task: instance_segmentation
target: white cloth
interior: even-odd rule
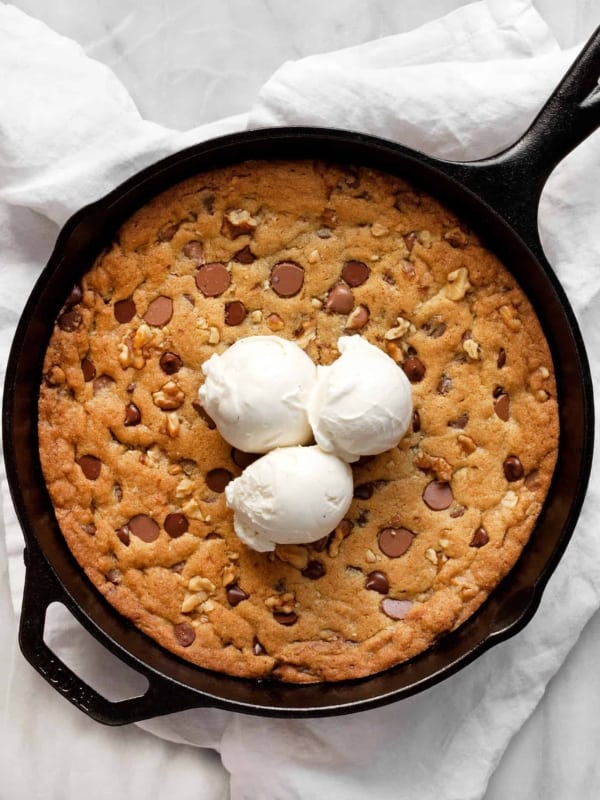
[[[50,252],[58,227],[70,214],[145,165],[188,144],[247,126],[314,124],[353,129],[380,135],[435,155],[465,159],[487,155],[510,143],[527,125],[575,56],[575,50],[563,53],[528,0],[491,0],[470,5],[420,29],[343,51],[285,64],[265,85],[251,113],[182,133],[144,121],[111,70],[86,57],[81,48],[11,7],[0,4],[0,74],[11,76],[0,85],[0,352],[0,373],[4,372],[10,341],[27,293]],[[594,532],[594,518],[600,511],[600,491],[597,468],[571,545],[550,582],[536,617],[520,635],[492,649],[459,674],[419,695],[387,707],[341,718],[299,721],[257,718],[214,710],[195,710],[142,723],[140,727],[172,742],[216,749],[231,776],[231,796],[237,800],[281,800],[332,795],[349,800],[365,797],[469,800],[482,797],[489,777],[512,736],[531,713],[587,621],[600,604],[600,542]],[[600,378],[600,269],[600,243],[596,235],[600,210],[600,141],[594,136],[559,166],[547,184],[539,215],[544,248],[571,300],[589,347],[596,389]],[[91,731],[57,695],[52,718],[40,721],[33,706],[27,715],[19,674],[27,668],[14,646],[15,623],[8,610],[7,561],[13,602],[18,611],[23,576],[21,536],[0,470],[7,555],[0,549],[0,636],[15,665],[6,697],[6,720],[19,719],[30,735],[52,731],[55,719],[72,732],[75,753],[82,730]],[[133,684],[127,671],[112,662],[75,622],[63,617],[49,621],[46,640],[83,676],[109,696],[126,696]],[[179,799],[224,796],[211,761],[198,752],[199,786],[178,787]],[[51,745],[43,763],[50,796],[58,773]],[[156,777],[156,764],[136,750],[137,767]],[[94,732],[105,756],[109,740]],[[154,797],[166,797],[153,777]],[[86,786],[87,798],[106,796]],[[112,737],[122,743],[127,734],[119,730]],[[114,792],[119,772],[114,768],[111,777]],[[24,734],[12,744],[22,747]]]

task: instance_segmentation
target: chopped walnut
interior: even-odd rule
[[[467,292],[471,287],[469,280],[469,275],[468,270],[464,267],[462,267],[449,273],[447,277],[447,283],[445,289],[445,294],[450,300],[457,301],[463,299]]]
[[[221,576],[221,582],[224,587],[236,582],[237,575],[236,570],[233,564],[227,564],[223,569]]]
[[[467,234],[458,227],[455,227],[446,232],[443,237],[453,248],[463,248],[467,246],[469,241]]]
[[[120,343],[118,346],[118,356],[117,356],[120,366],[124,369],[131,366],[132,360],[132,355],[127,343]]]
[[[284,329],[284,322],[280,316],[274,313],[267,316],[267,325],[271,331],[275,332]]]
[[[389,229],[385,226],[378,222],[376,222],[371,225],[371,233],[374,237],[379,238],[389,233]]]
[[[518,331],[521,327],[522,324],[517,311],[513,306],[505,305],[499,308],[499,313],[502,320],[509,329],[514,332]]]
[[[177,410],[183,403],[185,398],[185,394],[178,384],[174,381],[170,380],[163,385],[160,390],[152,393],[153,403],[159,408],[163,410]]]
[[[263,319],[263,315],[262,310],[258,309],[251,312],[250,317],[252,324],[259,324]]]
[[[269,596],[265,600],[265,605],[272,610],[285,614],[290,614],[294,612],[295,596],[294,592],[284,592],[286,593]]]
[[[377,562],[378,558],[374,551],[370,549],[367,549],[365,555],[365,560],[369,563],[373,563]]]
[[[452,468],[448,461],[442,457],[431,455],[419,450],[414,462],[415,466],[423,470],[431,470],[435,475],[437,480],[444,482],[449,482],[452,477]]]
[[[290,564],[297,569],[300,570],[304,569],[308,563],[308,552],[306,548],[300,545],[277,545],[275,552],[277,557],[282,561]]]
[[[415,326],[408,320],[400,316],[397,318],[397,325],[389,329],[388,329],[384,335],[385,341],[394,341],[401,338],[408,333],[414,333],[416,330]]]
[[[214,592],[216,587],[208,578],[201,576],[194,576],[189,579],[187,586],[191,592],[195,592],[204,591],[210,594]]]
[[[549,398],[550,397],[549,393],[542,389],[539,389],[541,390],[536,391],[534,396],[537,402],[546,402]]]
[[[428,548],[425,552],[425,556],[433,565],[437,566],[438,560],[438,555],[436,551],[432,548]]]
[[[462,344],[462,348],[467,354],[470,359],[474,360],[478,360],[480,357],[480,346],[474,339],[470,338],[466,338]]]
[[[180,429],[180,421],[177,415],[173,411],[167,415],[166,426],[166,430],[169,437],[174,438],[178,436]]]
[[[314,298],[311,298],[311,306],[317,310],[319,310],[323,308],[323,301],[316,297],[312,297]]]
[[[506,508],[512,509],[516,507],[518,503],[518,495],[514,491],[510,490],[503,496],[501,501],[501,505]]]
[[[186,497],[191,496],[195,488],[195,483],[189,477],[184,477],[177,486],[175,490],[175,499],[183,499]]]
[[[311,264],[317,264],[320,259],[320,255],[318,250],[314,249],[309,253],[308,258],[308,262]]]
[[[469,436],[465,434],[458,434],[457,440],[460,445],[464,451],[468,454],[474,453],[476,449],[476,445],[473,439]]]
[[[245,234],[250,234],[256,229],[258,222],[247,210],[237,209],[226,213],[223,220],[222,231],[224,234],[232,238]]]
[[[208,343],[214,345],[219,343],[221,338],[219,329],[214,326],[209,326],[209,332]]]
[[[188,517],[201,521],[207,521],[204,516],[200,507],[196,499],[192,497],[192,498],[182,505],[182,510],[184,514]]]

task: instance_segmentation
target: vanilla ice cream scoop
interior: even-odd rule
[[[412,396],[410,383],[403,370],[385,353],[359,336],[340,337],[338,341],[339,358],[330,365],[317,367],[317,380],[308,404],[308,416],[317,443],[324,451],[333,453],[351,464],[363,455],[375,455],[396,446],[406,432],[412,419]]]
[[[229,483],[225,489],[227,503],[234,511],[234,529],[240,540],[253,549],[261,552],[273,550],[276,544],[300,544],[315,541],[329,534],[345,516],[353,498],[353,477],[349,465],[332,454],[325,453],[317,446],[302,447],[296,446],[275,449],[254,462],[243,471],[242,475]]]
[[[276,447],[304,444],[313,439],[306,409],[309,396],[316,380],[316,366],[297,344],[275,336],[254,336],[238,340],[221,355],[214,355],[201,366],[206,379],[198,393],[200,401],[225,440],[238,449],[251,453],[264,453]]]

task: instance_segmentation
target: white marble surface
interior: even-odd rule
[[[320,0],[224,0],[212,3],[183,0],[82,0],[78,1],[16,0],[14,5],[80,43],[89,54],[110,66],[127,87],[145,118],[173,128],[185,129],[248,109],[263,82],[284,61],[355,44],[411,28],[466,3],[456,0],[332,0],[328,4]],[[532,716],[511,742],[491,780],[484,800],[587,800],[600,795],[600,770],[595,753],[600,736],[600,693],[596,676],[600,653],[600,614],[595,614]],[[535,4],[555,32],[564,47],[582,41],[600,22],[600,0],[574,0],[570,4],[553,0],[539,0]],[[138,747],[151,748],[162,763],[180,764],[182,770],[191,770],[193,756],[188,749],[163,743],[136,729],[109,732],[123,740],[123,762],[106,768],[125,768],[128,754]],[[227,797],[227,777],[215,757],[211,765],[212,797]],[[70,709],[60,710],[61,698],[54,698],[45,685],[34,698],[57,712],[57,725]],[[99,759],[105,729],[81,723],[81,732],[98,743]],[[477,742],[473,742],[473,758],[477,758]],[[178,782],[172,777],[174,792]]]

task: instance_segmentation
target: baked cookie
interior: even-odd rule
[[[312,162],[256,162],[227,167],[194,177],[161,194],[133,215],[68,297],[58,317],[46,352],[39,398],[39,439],[42,468],[58,521],[70,550],[95,586],[114,607],[160,645],[199,666],[237,676],[299,682],[335,681],[370,675],[417,655],[471,616],[516,561],[530,535],[548,491],[557,454],[558,418],[552,358],[535,312],[510,273],[450,211],[398,178],[367,169]],[[413,382],[413,425],[396,448],[353,465],[354,499],[346,519],[329,536],[310,545],[279,546],[271,554],[250,551],[235,536],[223,489],[254,457],[229,447],[197,400],[203,362],[242,337],[274,334],[297,342],[316,363],[329,364],[337,357],[336,342],[341,335],[360,335],[392,356]]]

